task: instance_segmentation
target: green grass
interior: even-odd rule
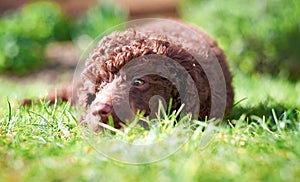
[[[203,142],[203,129],[207,123],[191,122],[196,127],[192,130],[185,128],[178,132],[169,121],[175,116],[162,120],[162,124],[155,125],[149,130],[145,130],[140,127],[130,126],[118,133],[108,131],[101,133],[101,140],[87,140],[84,131],[77,120],[77,111],[67,103],[61,103],[51,106],[41,102],[31,107],[18,107],[18,101],[24,97],[41,96],[50,87],[41,82],[21,84],[1,79],[2,100],[0,102],[0,181],[155,181],[297,181],[300,177],[300,95],[300,83],[291,83],[282,79],[244,75],[236,72],[234,79],[236,102],[240,101],[234,108],[233,113],[228,119],[228,124],[218,128],[212,141],[204,149]],[[104,157],[101,152],[111,152],[114,157],[129,160],[152,160],[151,156],[162,154],[165,150],[174,149],[177,141],[181,142],[188,138],[188,142],[183,144],[175,153],[151,164],[131,165]],[[119,141],[142,144],[151,141],[157,142],[162,140],[167,141],[148,151],[133,150],[128,151],[121,145],[117,146]],[[165,140],[166,133],[176,132],[171,139]]]

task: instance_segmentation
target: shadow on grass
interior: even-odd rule
[[[259,123],[264,122],[270,129],[274,129],[278,127],[279,125],[283,125],[287,128],[291,129],[295,129],[299,127],[300,117],[300,108],[298,107],[290,107],[280,104],[272,105],[265,103],[261,103],[253,107],[248,106],[244,106],[236,105],[233,109],[232,114],[225,119],[232,121],[234,125],[236,121],[245,120],[243,121],[249,123],[254,122]]]

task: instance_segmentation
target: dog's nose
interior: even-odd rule
[[[99,115],[102,118],[107,118],[109,114],[110,115],[112,112],[112,106],[109,104],[99,102],[95,104],[95,108],[92,114],[95,116]]]

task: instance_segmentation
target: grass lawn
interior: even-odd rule
[[[234,85],[236,94],[235,101],[239,103],[234,107],[233,114],[226,120],[230,123],[218,128],[213,139],[207,147],[203,148],[201,140],[205,123],[196,123],[198,127],[190,134],[188,142],[178,149],[176,153],[154,163],[141,165],[132,165],[107,158],[101,154],[102,149],[112,153],[117,151],[120,156],[135,157],[135,151],[129,151],[121,148],[99,144],[86,140],[83,130],[76,119],[77,111],[68,104],[62,103],[52,106],[42,103],[26,108],[18,106],[18,101],[24,97],[42,96],[50,86],[42,82],[28,83],[15,83],[0,77],[0,89],[2,93],[0,104],[0,181],[166,181],[299,181],[300,175],[300,83],[291,83],[287,81],[270,77],[264,77],[245,75],[235,72]],[[102,133],[102,138],[111,138],[115,137],[126,142],[144,143],[150,140],[155,141],[165,137],[165,133],[171,132],[175,128],[169,127],[151,128],[148,132],[138,128],[129,127],[118,134],[111,132]],[[156,147],[157,153],[163,152],[176,141],[181,141],[188,136],[179,134],[172,136],[171,140]],[[136,156],[148,158],[152,151],[136,154]]]

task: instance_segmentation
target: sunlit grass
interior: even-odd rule
[[[217,128],[212,139],[206,141],[207,146],[202,144],[208,122],[193,121],[188,115],[183,119],[187,121],[191,120],[191,127],[183,128],[182,132],[167,139],[168,134],[176,132],[174,122],[176,118],[176,113],[165,114],[162,110],[159,118],[151,120],[144,119],[150,126],[148,130],[140,126],[137,121],[130,124],[118,133],[106,129],[100,134],[99,143],[89,143],[78,119],[77,110],[67,103],[59,103],[50,106],[46,103],[42,102],[29,107],[18,107],[18,102],[22,97],[41,96],[37,89],[47,88],[35,83],[24,85],[18,84],[5,80],[1,86],[5,97],[0,102],[1,107],[0,116],[0,181],[52,181],[56,180],[83,181],[162,181],[297,181],[300,177],[300,134],[299,83],[294,84],[284,80],[267,77],[248,76],[236,73],[234,80],[237,101],[247,98],[236,105],[231,116],[226,119],[227,123]],[[182,142],[179,148],[166,157],[148,165],[129,165],[122,161],[112,158],[117,157],[131,161],[137,156],[141,160],[152,160],[153,151],[157,155],[170,149],[175,142]],[[133,150],[127,151],[120,145],[109,148],[107,143],[101,143],[104,139],[108,142],[120,142],[139,145],[153,143],[159,143],[157,147],[143,153]],[[111,151],[114,155],[111,159],[107,158],[100,153],[104,146],[108,147],[104,152]],[[160,143],[166,138],[167,143]]]

